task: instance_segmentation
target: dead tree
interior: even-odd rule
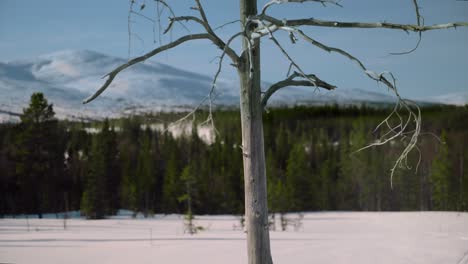
[[[343,6],[336,0],[271,0],[259,10],[257,6],[257,0],[240,0],[240,31],[225,39],[218,36],[210,24],[200,1],[194,0],[195,6],[190,8],[197,11],[198,15],[176,16],[166,0],[153,0],[158,6],[169,10],[170,15],[168,25],[164,32],[169,32],[175,24],[195,23],[202,27],[202,32],[184,35],[141,56],[132,59],[111,71],[106,77],[105,83],[91,96],[83,101],[89,103],[107,89],[117,75],[125,69],[189,41],[207,40],[221,50],[218,69],[214,77],[212,88],[204,101],[210,101],[210,113],[207,121],[212,122],[211,107],[216,81],[221,70],[223,60],[227,55],[238,72],[240,87],[240,107],[242,131],[242,150],[244,169],[245,195],[245,205],[248,259],[248,264],[272,264],[269,237],[264,148],[262,113],[271,95],[279,90],[289,86],[309,86],[315,89],[333,90],[335,86],[320,79],[317,75],[309,73],[294,60],[274,35],[279,31],[288,32],[292,45],[300,40],[329,53],[336,53],[356,63],[368,77],[384,85],[397,96],[397,102],[393,111],[377,128],[384,129],[381,140],[369,146],[381,145],[397,138],[407,139],[407,146],[395,164],[391,174],[397,167],[405,164],[407,154],[412,150],[417,148],[416,144],[420,130],[421,118],[419,109],[415,103],[400,97],[392,74],[388,72],[378,73],[371,71],[356,57],[342,49],[326,45],[305,32],[303,28],[312,27],[382,29],[396,30],[421,34],[426,31],[468,26],[468,22],[461,22],[431,25],[424,25],[417,1],[412,0],[416,20],[416,24],[403,24],[383,22],[370,23],[324,20],[312,18],[284,19],[273,17],[268,14],[269,9],[275,5],[310,2],[325,5]],[[287,78],[274,84],[262,93],[260,83],[261,79],[260,58],[260,39],[267,37],[277,46],[278,50],[290,64]],[[230,44],[236,39],[242,40],[242,50],[234,50]],[[130,0],[131,6],[139,3],[135,0]],[[140,4],[140,10],[145,7],[144,2]],[[139,14],[131,9],[132,13]],[[403,53],[411,52],[415,49]]]

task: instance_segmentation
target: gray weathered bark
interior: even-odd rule
[[[249,40],[244,39],[243,44],[243,51],[238,67],[238,72],[241,86],[240,97],[240,103],[242,130],[242,143],[244,174],[245,196],[245,206],[247,237],[248,264],[272,264],[270,247],[268,219],[267,198],[264,145],[261,101],[260,44],[260,40],[256,40],[252,45],[248,43]],[[240,14],[242,27],[244,27],[249,16],[253,16],[257,14],[257,7],[256,0],[240,0]],[[249,57],[249,47],[251,48]]]

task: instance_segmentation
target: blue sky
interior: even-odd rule
[[[129,0],[82,0],[78,1],[50,0],[0,0],[0,62],[32,58],[44,54],[66,49],[86,49],[126,58],[128,54],[128,14]],[[420,47],[413,53],[402,56],[392,56],[388,53],[411,49],[417,43],[417,35],[387,30],[307,28],[305,32],[324,43],[344,49],[361,59],[368,68],[378,72],[388,70],[395,74],[402,95],[414,98],[418,98],[456,92],[468,92],[468,27],[424,33]],[[314,17],[324,19],[348,21],[415,23],[414,8],[411,0],[341,0],[342,8],[331,6],[325,8],[315,3],[282,5],[271,8],[271,14],[280,18],[291,18]],[[367,78],[354,63],[340,56],[323,52],[302,42],[292,45],[279,33],[279,38],[290,53],[303,67],[306,72],[316,74],[323,79],[338,86],[339,89],[356,88],[381,92],[386,90]],[[168,53],[151,59],[167,64],[208,75],[213,75],[217,65],[212,61],[220,53],[211,43],[200,41],[181,46]],[[452,0],[419,0],[425,25],[456,21],[468,21],[468,2]],[[274,82],[284,78],[289,64],[270,40],[264,39],[262,43],[262,77],[264,81]],[[136,36],[132,37],[129,56],[137,56],[158,46],[160,34],[153,35],[153,23],[133,15],[131,27]],[[203,0],[209,21],[214,25],[238,19],[238,0]],[[178,15],[197,14],[188,8],[193,5],[193,0],[168,0]],[[233,24],[217,31],[223,39],[238,31],[239,25]],[[170,36],[162,36],[163,44],[187,32],[178,25]],[[145,16],[155,17],[155,7],[150,0],[146,0]],[[226,62],[223,74],[224,78],[236,78],[235,71]],[[199,27],[189,26],[191,33],[201,32]],[[233,47],[238,49],[241,44],[233,42]],[[259,7],[268,1],[260,0]],[[163,16],[161,24],[166,25],[166,20]]]

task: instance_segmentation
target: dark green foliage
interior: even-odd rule
[[[122,208],[149,215],[153,213],[186,213],[193,221],[193,214],[243,214],[244,194],[241,141],[238,112],[221,109],[213,114],[219,131],[214,142],[207,144],[194,132],[186,136],[174,138],[168,130],[150,129],[151,125],[161,126],[181,117],[184,113],[166,113],[89,123],[54,120],[53,108],[41,94],[34,94],[18,125],[0,124],[0,214],[41,213],[80,209],[89,218],[102,218]],[[378,138],[380,131],[372,133],[373,129],[390,111],[386,108],[324,106],[272,109],[264,114],[268,199],[270,213],[283,214],[290,211],[343,210],[468,210],[468,125],[468,107],[432,107],[423,109],[423,131],[441,135],[444,145],[431,135],[421,135],[418,146],[421,153],[421,163],[417,150],[410,155],[407,162],[408,168],[398,169],[390,185],[390,169],[405,145],[399,141],[357,152],[353,152]],[[197,121],[203,120],[205,113],[197,116]]]
[[[450,182],[449,182],[451,171],[450,167],[449,152],[446,132],[444,131],[441,136],[441,145],[439,146],[437,155],[434,160],[432,165],[431,176],[431,181],[433,188],[432,192],[433,202],[433,209],[438,210],[449,210],[450,190],[449,188]]]
[[[23,110],[21,117],[21,122],[17,126],[13,127],[12,141],[12,145],[8,147],[10,157],[13,161],[15,182],[16,187],[10,186],[17,190],[18,198],[15,199],[16,206],[21,207],[14,211],[18,213],[36,213],[41,217],[43,212],[52,211],[64,210],[63,193],[58,190],[65,184],[63,176],[64,172],[64,154],[65,137],[64,132],[54,117],[54,113],[52,105],[47,102],[42,93],[33,93],[29,106]]]
[[[310,173],[310,167],[307,160],[304,143],[296,143],[291,150],[287,161],[286,178],[286,185],[287,193],[289,193],[289,197],[290,209],[294,211],[306,210],[310,210],[315,207],[314,205],[316,201],[315,197],[317,189],[315,178]]]
[[[183,186],[180,182],[179,176],[180,172],[176,150],[173,150],[170,154],[168,161],[167,159],[163,186],[164,184],[162,200],[163,206],[162,210],[166,213],[180,212],[181,205],[177,198],[182,194]]]
[[[109,127],[109,122],[105,119],[101,132],[93,139],[90,156],[88,173],[85,179],[85,188],[82,199],[81,208],[82,214],[91,219],[101,219],[108,215],[115,213],[118,205],[118,196],[116,196],[119,184],[118,166],[117,162],[118,158],[116,135],[113,129]]]
[[[144,208],[139,208],[139,211],[143,211],[146,217],[150,211],[154,208],[154,186],[156,178],[155,175],[156,170],[155,166],[155,153],[156,149],[153,145],[152,138],[152,134],[150,130],[146,129],[141,138],[141,140],[138,157],[136,175],[137,173],[136,182],[136,190],[138,198],[138,204],[142,204]]]
[[[185,232],[192,234],[196,233],[200,230],[202,230],[202,227],[196,226],[194,222],[195,216],[194,218],[194,213],[192,205],[192,202],[196,196],[196,180],[193,174],[192,164],[188,164],[182,171],[180,178],[181,182],[185,187],[184,193],[178,197],[178,201],[186,204],[185,217]]]

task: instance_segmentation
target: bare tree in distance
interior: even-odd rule
[[[157,6],[157,19],[147,18],[158,25],[159,30],[166,34],[177,24],[186,28],[185,24],[192,23],[197,24],[202,29],[200,33],[189,33],[169,42],[158,47],[143,55],[132,59],[116,68],[106,75],[105,83],[91,96],[82,102],[89,103],[106,90],[120,72],[131,66],[142,62],[158,54],[176,47],[184,43],[196,40],[206,40],[214,44],[217,49],[221,50],[218,67],[214,76],[210,92],[195,109],[183,119],[193,114],[205,103],[209,103],[209,115],[206,121],[214,126],[212,114],[212,103],[217,80],[222,69],[223,61],[227,56],[231,61],[231,65],[236,68],[239,77],[240,93],[240,106],[242,133],[242,145],[245,191],[245,204],[248,264],[272,264],[269,235],[262,114],[269,98],[277,91],[290,86],[309,86],[315,89],[333,90],[337,87],[304,70],[292,57],[276,36],[276,32],[287,32],[292,46],[298,41],[303,41],[326,52],[338,54],[356,63],[365,75],[388,88],[396,97],[396,103],[392,112],[375,128],[383,130],[380,140],[364,148],[380,145],[399,138],[407,142],[406,146],[391,171],[391,178],[396,169],[401,166],[406,166],[406,156],[414,149],[418,150],[416,145],[421,127],[421,114],[416,102],[402,98],[398,92],[394,76],[389,72],[377,73],[367,68],[357,57],[342,49],[324,44],[302,30],[310,27],[384,29],[418,33],[419,37],[418,43],[414,49],[395,54],[406,54],[414,51],[419,46],[423,32],[428,31],[468,26],[468,22],[459,22],[430,25],[424,25],[417,0],[408,0],[415,12],[415,24],[403,24],[384,22],[357,22],[326,20],[311,18],[285,19],[272,16],[268,12],[273,6],[309,2],[322,5],[342,7],[344,1],[330,0],[270,0],[259,11],[256,0],[239,0],[240,19],[226,24],[240,22],[240,31],[224,39],[220,37],[210,23],[200,0],[194,0],[194,6],[189,8],[198,14],[179,16],[173,12],[167,0],[152,0]],[[260,43],[261,38],[270,39],[290,65],[286,78],[275,83],[264,91],[261,90]],[[129,22],[131,14],[146,17],[140,11],[146,7],[146,1],[141,2],[130,0]],[[167,27],[163,30],[160,22],[161,10],[167,10],[169,21]],[[233,41],[242,41],[242,48],[238,51],[231,46]],[[134,5],[139,6],[139,10],[134,10]]]

